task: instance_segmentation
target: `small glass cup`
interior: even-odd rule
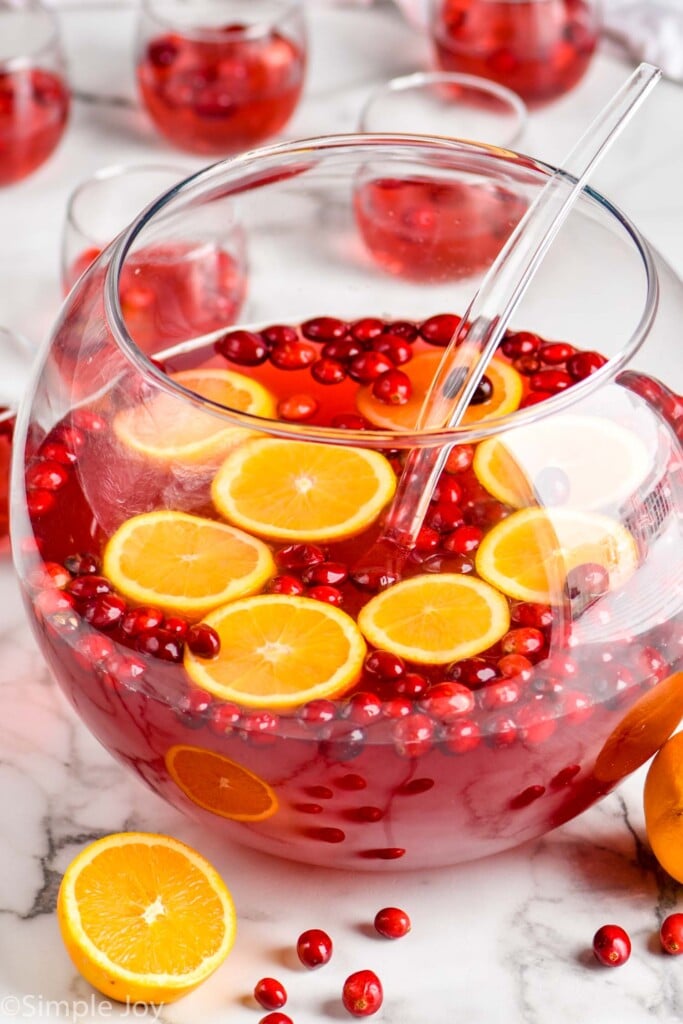
[[[0,186],[14,183],[30,175],[49,158],[62,137],[68,118],[70,99],[56,17],[37,0],[0,0]]]
[[[234,206],[227,197],[217,197],[213,210],[208,209],[181,228],[169,218],[156,238],[134,251],[120,285],[120,296],[126,322],[137,343],[148,353],[187,337],[201,335],[234,323],[245,297],[247,277],[244,238],[235,217]],[[182,167],[163,165],[125,165],[103,168],[76,188],[68,202],[62,242],[62,283],[65,294],[100,255],[101,251],[150,203],[188,176]]]
[[[445,70],[468,73],[494,80],[514,90],[530,105],[538,105],[556,99],[574,87],[587,71],[597,46],[600,21],[598,0],[431,0],[429,23],[438,66]]]
[[[17,408],[27,382],[35,351],[28,340],[13,330],[0,326],[0,519],[0,555],[8,550],[8,532],[9,522],[8,503],[9,477],[13,437]]]
[[[299,102],[304,80],[306,61],[306,34],[302,10],[298,3],[284,0],[143,0],[138,29],[137,80],[143,104],[158,131],[180,149],[206,155],[225,155],[247,149],[276,134],[285,126]]]
[[[490,266],[528,206],[523,196],[464,168],[461,174],[441,174],[437,167],[423,168],[406,159],[402,174],[396,174],[399,166],[395,160],[389,173],[381,161],[371,161],[357,175],[354,192],[355,213],[360,233],[373,262],[387,272],[409,280],[435,284],[479,274]],[[471,76],[444,72],[427,72],[393,79],[373,93],[362,110],[359,127],[364,132],[414,133],[483,142],[502,152],[519,139],[526,122],[526,106],[518,96],[499,84]]]

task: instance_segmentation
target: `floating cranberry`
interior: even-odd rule
[[[82,668],[89,670],[103,664],[115,651],[114,643],[108,636],[93,632],[80,637],[77,641],[74,648],[74,658]]]
[[[288,325],[275,324],[264,328],[261,332],[261,336],[271,347],[282,344],[294,342],[298,340],[298,332],[292,327]]]
[[[120,624],[127,610],[126,602],[118,595],[109,593],[99,595],[86,605],[83,614],[84,619],[97,629],[113,629]]]
[[[353,583],[361,589],[371,592],[377,592],[383,590],[397,582],[399,578],[398,572],[386,566],[368,566],[366,567],[361,567],[351,570],[350,575]]]
[[[293,1024],[292,1018],[283,1012],[277,1011],[273,1011],[260,1019],[259,1024]]]
[[[568,343],[560,342],[554,342],[542,345],[539,351],[539,355],[542,362],[549,366],[558,366],[565,363],[575,352],[574,347]]]
[[[56,491],[66,484],[69,478],[69,472],[63,463],[54,460],[42,459],[29,465],[26,472],[26,486],[31,490],[42,489],[48,491]]]
[[[433,491],[432,500],[436,503],[452,504],[459,505],[463,497],[463,487],[460,481],[451,474],[443,473]]]
[[[326,932],[320,929],[310,929],[303,932],[299,937],[297,941],[296,949],[299,960],[307,969],[316,969],[328,963],[333,953],[333,945],[332,940]]]
[[[679,955],[683,954],[683,913],[674,913],[667,916],[662,923],[660,930],[660,940],[664,951],[672,955]]]
[[[195,655],[207,659],[216,658],[220,652],[221,645],[220,636],[214,628],[204,622],[190,626],[188,630],[186,638],[186,643],[189,650]]]
[[[292,807],[297,811],[304,814],[318,814],[323,813],[324,809],[322,805],[313,803],[301,802],[292,804]]]
[[[321,384],[330,386],[339,384],[343,382],[347,376],[347,372],[343,363],[337,359],[324,357],[317,360],[311,367],[311,374],[316,381]]]
[[[26,504],[29,515],[36,518],[47,514],[53,509],[56,502],[55,493],[51,490],[32,490],[28,492],[26,499]]]
[[[449,473],[453,474],[465,472],[470,469],[474,456],[474,448],[472,445],[460,444],[452,447],[445,464],[445,470]]]
[[[72,423],[76,428],[89,433],[101,433],[107,429],[108,425],[107,420],[102,416],[88,409],[74,409],[71,415]]]
[[[567,766],[559,771],[550,781],[550,786],[555,789],[560,789],[570,784],[581,771],[581,766],[577,764],[573,764]]]
[[[318,359],[318,350],[311,344],[298,340],[290,342],[284,342],[273,347],[270,352],[270,360],[274,366],[283,371],[294,371],[303,369],[310,366]]]
[[[413,356],[413,349],[409,342],[397,335],[390,335],[384,334],[372,341],[371,346],[372,350],[381,353],[389,358],[395,366],[399,366],[409,362]]]
[[[338,607],[342,605],[344,601],[344,596],[341,590],[336,587],[329,585],[317,585],[310,588],[305,595],[311,599],[315,600]]]
[[[317,400],[311,395],[304,393],[298,393],[287,396],[278,402],[277,411],[280,418],[290,422],[303,422],[315,415],[319,408]]]
[[[382,714],[382,702],[377,695],[369,692],[358,691],[350,697],[343,709],[343,716],[350,721],[362,726],[366,725],[380,718]]]
[[[558,652],[550,657],[543,663],[542,668],[544,672],[551,676],[556,676],[565,680],[570,680],[578,675],[579,667],[577,660],[568,655]]]
[[[115,678],[117,683],[129,687],[133,687],[140,682],[146,671],[145,662],[134,654],[121,655],[114,653],[105,660],[104,669],[109,681]]]
[[[494,392],[494,388],[490,378],[484,375],[481,379],[469,403],[475,406],[483,404],[491,400]]]
[[[303,595],[305,591],[305,587],[303,583],[298,577],[290,575],[279,575],[270,580],[268,587],[268,592],[278,594],[285,594],[291,596],[299,596]]]
[[[521,682],[527,682],[531,677],[533,670],[532,662],[527,658],[522,655],[516,654],[506,654],[497,663],[497,671],[504,677],[509,679],[514,678]]]
[[[415,551],[422,553],[433,552],[438,548],[441,542],[441,534],[436,530],[428,526],[423,525],[420,529],[415,539]]]
[[[518,654],[526,657],[538,655],[544,650],[546,643],[544,634],[539,630],[531,627],[509,630],[502,639],[500,645],[504,654]]]
[[[415,713],[395,721],[392,734],[395,748],[398,754],[404,757],[413,759],[425,755],[432,748],[434,736],[434,722],[425,714]]]
[[[543,391],[541,392],[530,392],[521,400],[519,408],[524,409],[546,401],[552,398],[553,394],[550,392]]]
[[[77,455],[86,443],[86,439],[83,431],[72,425],[61,423],[54,433],[54,439],[58,441],[62,444],[70,451]]]
[[[179,616],[167,616],[164,621],[164,629],[168,632],[174,635],[177,639],[184,640],[186,637],[189,627],[189,623],[183,618]]]
[[[363,859],[376,860],[396,860],[402,858],[406,852],[405,848],[397,847],[387,847],[383,848],[377,848],[364,850],[359,852],[358,856]]]
[[[376,974],[370,970],[361,970],[350,975],[344,983],[342,991],[342,1001],[345,1008],[351,1015],[359,1017],[369,1016],[377,1012],[383,1004],[383,991],[381,983]]]
[[[121,627],[123,633],[128,636],[135,636],[144,631],[150,629],[154,629],[162,625],[164,617],[163,613],[160,609],[147,606],[132,609],[127,612],[122,622]]]
[[[334,845],[342,843],[346,840],[346,834],[341,828],[326,826],[309,828],[305,830],[305,835],[309,838],[319,842],[323,842]]]
[[[519,709],[516,715],[516,725],[521,739],[528,745],[536,746],[543,743],[553,735],[557,728],[557,717],[555,706],[543,696],[538,696],[530,703]]]
[[[385,326],[383,321],[376,318],[371,318],[367,317],[359,320],[350,325],[350,334],[360,342],[368,342],[382,334]]]
[[[421,337],[428,343],[436,346],[445,347],[449,343],[459,327],[461,322],[461,318],[453,314],[440,314],[431,317],[421,324],[419,330]]]
[[[325,557],[323,550],[316,545],[303,543],[294,543],[287,545],[278,551],[276,555],[277,563],[284,569],[291,571],[299,572],[308,567],[324,561]]]
[[[533,354],[519,356],[514,360],[512,365],[517,372],[524,376],[531,377],[539,372],[541,364],[537,356]]]
[[[299,718],[303,723],[313,726],[323,726],[334,720],[337,715],[337,707],[332,701],[321,698],[307,702],[299,711]]]
[[[479,527],[472,525],[463,525],[455,530],[446,537],[443,544],[444,549],[449,552],[462,555],[471,554],[477,550],[483,538],[483,532]]]
[[[47,441],[41,446],[40,453],[41,457],[46,460],[55,461],[65,466],[69,466],[75,464],[77,460],[77,454],[63,443],[56,441]]]
[[[363,384],[370,383],[374,381],[383,374],[394,369],[394,365],[388,357],[379,352],[371,351],[365,351],[351,360],[348,369],[349,376],[354,380]]]
[[[310,796],[316,799],[321,799],[328,800],[333,798],[334,794],[332,790],[328,787],[319,785],[306,787],[305,792]]]
[[[507,712],[503,712],[493,718],[487,725],[487,733],[486,738],[489,745],[497,749],[503,749],[511,746],[517,742],[518,736],[518,729],[515,721]]]
[[[231,733],[238,727],[241,717],[241,710],[236,704],[229,702],[214,705],[211,709],[208,720],[208,727],[211,732],[219,736],[223,736]]]
[[[384,333],[396,335],[410,342],[417,338],[418,334],[418,328],[414,323],[407,321],[393,321],[386,324],[384,329]]]
[[[243,715],[240,724],[240,733],[243,739],[247,740],[253,745],[269,745],[276,741],[279,719],[277,715],[265,710],[252,710]]]
[[[564,715],[567,720],[574,724],[580,724],[589,718],[593,712],[594,708],[594,702],[591,696],[581,691],[569,691],[565,690],[562,701]]]
[[[365,741],[365,734],[362,728],[352,723],[339,721],[334,721],[321,730],[320,752],[323,757],[332,762],[346,762],[360,755],[364,747]]]
[[[182,661],[183,655],[183,641],[175,634],[165,629],[158,628],[145,631],[139,634],[136,639],[136,646],[139,652],[169,662],[178,663]]]
[[[554,394],[564,390],[573,384],[573,379],[569,374],[563,371],[555,369],[552,370],[548,369],[535,373],[530,377],[529,384],[530,390],[534,392],[547,392]]]
[[[394,368],[380,374],[373,382],[372,389],[373,396],[387,405],[405,405],[412,396],[412,384],[410,378],[401,370]]]
[[[542,344],[541,340],[537,335],[530,332],[523,331],[521,332],[507,332],[502,345],[503,354],[509,359],[514,360],[520,357],[530,355],[538,351]]]
[[[213,705],[213,698],[209,693],[199,688],[193,687],[179,698],[177,708],[178,717],[185,726],[193,728],[201,727],[209,716]]]
[[[246,366],[256,366],[265,362],[269,354],[269,346],[258,333],[245,330],[236,330],[227,333],[215,342],[215,350],[226,359],[239,365]]]
[[[567,370],[573,379],[577,381],[584,380],[605,365],[607,361],[605,357],[598,353],[593,351],[580,351],[571,356],[567,363]]]
[[[356,792],[364,790],[367,786],[367,782],[362,776],[355,773],[349,773],[336,780],[337,787],[346,791]]]
[[[470,714],[474,707],[474,696],[472,690],[465,686],[456,682],[445,681],[431,685],[419,702],[420,709],[438,722],[449,722],[463,715]]]
[[[400,677],[391,683],[391,691],[392,695],[404,697],[415,700],[420,698],[426,693],[428,686],[426,678],[419,673],[413,671],[406,672]]]
[[[348,324],[336,318],[328,317],[317,317],[304,322],[301,326],[301,331],[304,337],[310,340],[315,341],[327,342],[345,337],[349,329]]]
[[[383,716],[389,720],[403,718],[412,713],[414,709],[414,703],[410,698],[404,697],[395,697],[384,702],[382,709]]]
[[[373,806],[363,806],[355,808],[351,808],[345,811],[344,815],[347,820],[362,824],[367,824],[376,823],[383,819],[385,813],[381,808]]]
[[[631,952],[631,944],[630,939],[626,931],[618,925],[608,924],[598,929],[593,938],[592,948],[596,959],[605,966],[614,967],[622,965],[629,959]]]
[[[337,586],[345,582],[348,578],[348,568],[343,562],[321,561],[308,566],[302,570],[302,579],[307,584],[333,586]]]
[[[147,47],[147,60],[156,70],[164,70],[170,67],[176,59],[179,53],[179,49],[176,43],[170,38],[163,38],[152,40]]]
[[[545,794],[545,787],[539,784],[535,784],[528,787],[515,796],[511,799],[509,805],[512,810],[521,809],[528,806]]]
[[[505,505],[500,502],[493,500],[488,500],[475,503],[468,515],[470,525],[474,525],[483,529],[487,529],[493,527],[510,515],[510,509]]]
[[[488,684],[498,677],[497,670],[493,664],[482,657],[475,657],[451,664],[446,671],[448,678],[456,680],[473,689],[477,689]]]
[[[517,703],[521,696],[521,687],[517,680],[509,678],[493,682],[479,692],[479,701],[482,708],[487,711],[501,711]]]
[[[644,675],[647,680],[661,681],[668,675],[670,670],[668,661],[659,650],[651,646],[640,649],[635,660],[638,668]]]
[[[100,568],[99,559],[94,555],[87,552],[82,554],[73,554],[66,557],[64,561],[65,568],[71,573],[75,575],[94,574],[98,573]]]
[[[333,416],[330,422],[333,428],[354,431],[360,431],[365,430],[368,426],[367,421],[362,417],[354,413],[344,413]]]
[[[450,533],[456,530],[465,524],[463,513],[459,506],[446,502],[437,502],[430,509],[427,515],[427,525],[441,533]]]
[[[609,573],[605,567],[596,563],[584,563],[570,570],[567,576],[565,585],[567,594],[571,601],[593,600],[605,594],[609,589]]]
[[[522,626],[543,629],[550,627],[554,620],[553,610],[549,605],[523,602],[514,605],[511,610],[511,616],[512,620]]]
[[[55,587],[59,589],[66,588],[72,577],[68,570],[62,564],[55,562],[45,562],[29,572],[27,582],[33,590],[39,590],[49,587]]]
[[[254,987],[254,997],[261,1007],[268,1010],[276,1010],[281,1008],[287,1003],[287,994],[285,989],[281,982],[276,979],[270,977],[266,977],[259,980]]]
[[[346,364],[364,351],[363,345],[358,342],[348,338],[344,338],[337,341],[329,342],[322,347],[321,354],[324,360],[331,360],[342,364]],[[321,380],[320,383],[334,383],[334,381],[325,380]],[[311,372],[316,376],[313,367]],[[314,367],[318,366],[317,362]]]
[[[90,600],[98,595],[111,593],[112,589],[110,582],[106,578],[96,575],[86,575],[77,577],[69,581],[65,589],[70,593],[78,600]]]

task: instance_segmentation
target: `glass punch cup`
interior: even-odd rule
[[[387,247],[403,244],[398,227],[378,246],[356,194],[372,173],[401,182],[408,175],[503,189],[514,207],[529,205],[553,169],[513,152],[470,143],[406,136],[350,135],[277,145],[217,164],[173,188],[139,216],[72,288],[25,399],[16,429],[12,489],[12,539],[16,567],[37,640],[61,688],[94,735],[156,793],[231,839],[293,860],[352,869],[392,870],[444,865],[477,858],[540,835],[579,814],[647,760],[675,728],[683,711],[683,512],[681,363],[673,358],[683,311],[683,286],[630,221],[603,195],[586,189],[519,308],[459,429],[427,433],[415,430],[417,412],[441,355],[482,276],[479,268],[466,277],[439,244],[439,204],[424,223],[419,276],[387,265]],[[249,289],[238,323],[143,352],[122,308],[120,287],[140,249],[186,238],[201,215],[242,225],[249,258]],[[427,445],[446,449],[447,459],[415,544],[406,548],[379,540],[408,452]]]
[[[204,155],[226,155],[248,149],[280,132],[291,117],[299,102],[304,82],[307,46],[302,6],[293,0],[180,0],[143,0],[138,24],[137,79],[142,102],[156,129],[177,148]]]

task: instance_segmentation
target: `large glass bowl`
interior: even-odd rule
[[[580,813],[651,756],[682,717],[683,600],[680,361],[674,357],[683,315],[683,286],[625,216],[601,195],[587,189],[527,294],[503,343],[498,368],[464,426],[447,433],[392,427],[407,411],[404,373],[434,365],[482,275],[552,168],[512,152],[453,141],[404,136],[340,136],[275,146],[210,167],[158,199],[74,286],[42,355],[16,431],[12,517],[13,551],[28,611],[43,653],[73,707],[106,748],[164,798],[235,840],[293,860],[358,869],[390,869],[451,864],[489,854],[544,833]],[[204,338],[135,346],[119,304],[118,283],[134,253],[151,244],[191,240],[194,227],[207,219],[217,227],[240,223],[248,254],[248,291],[241,324]],[[448,461],[414,551],[375,545],[383,514],[410,450],[432,445],[448,449]],[[261,415],[225,406],[225,370],[238,395]]]

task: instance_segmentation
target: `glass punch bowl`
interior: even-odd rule
[[[73,287],[37,366],[16,430],[12,495],[12,544],[26,606],[43,654],[73,708],[103,745],[163,798],[236,841],[292,860],[355,869],[391,870],[446,865],[481,857],[538,836],[579,814],[647,760],[676,727],[683,712],[682,401],[681,363],[673,358],[683,316],[683,286],[629,220],[602,195],[586,190],[526,295],[463,424],[452,432],[414,429],[423,392],[481,277],[552,169],[517,153],[449,140],[377,136],[341,136],[275,146],[223,162],[192,177],[150,206]],[[127,315],[118,284],[151,246],[189,242],[209,224],[218,245],[227,244],[237,222],[245,254],[246,299],[237,322],[201,335],[179,304],[168,303],[169,323],[145,324]],[[429,448],[448,456],[416,541],[402,546],[377,539],[407,459]]]

